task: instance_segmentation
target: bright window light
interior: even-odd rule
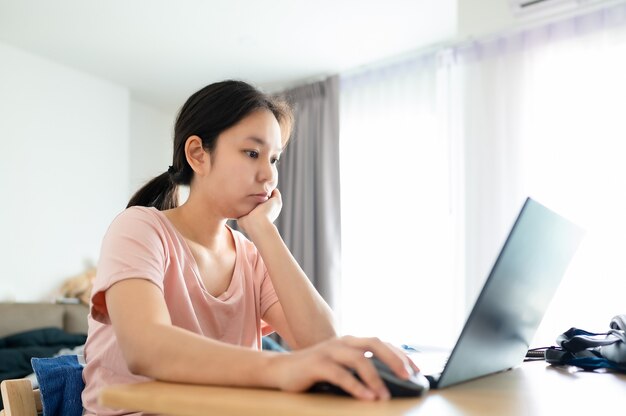
[[[371,73],[343,81],[341,100],[342,267],[342,297],[341,308],[342,332],[362,336],[376,336],[393,343],[449,344],[455,335],[458,310],[456,301],[462,295],[461,280],[455,277],[454,241],[455,231],[451,204],[450,145],[439,114],[443,106],[437,90],[438,73],[433,62],[425,61],[389,69],[381,73]]]

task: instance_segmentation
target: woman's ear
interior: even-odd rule
[[[185,153],[187,161],[194,172],[194,174],[202,176],[210,170],[210,158],[208,152],[203,147],[201,138],[195,135],[193,135],[186,140],[185,147]]]

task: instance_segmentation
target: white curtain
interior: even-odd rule
[[[462,75],[463,118],[466,149],[466,239],[468,300],[476,296],[513,219],[525,196],[530,195],[583,226],[587,234],[537,334],[536,344],[553,344],[556,336],[573,325],[600,331],[608,328],[608,322],[613,315],[626,312],[626,303],[623,294],[626,289],[626,266],[622,259],[626,250],[626,134],[624,119],[626,96],[626,6],[622,5],[510,36],[457,48],[455,67]]]
[[[458,174],[454,160],[459,154],[445,121],[449,105],[446,85],[448,75],[437,56],[433,55],[343,77],[340,98],[340,135],[342,202],[342,332],[360,335],[375,335],[395,343],[449,344],[453,338],[454,328],[462,312],[463,281],[456,269],[459,264],[457,246],[460,217],[455,205],[458,199],[452,184]]]
[[[343,77],[340,97],[343,267],[343,294],[342,311],[344,332],[374,334],[398,343],[447,344],[454,341],[526,196],[531,196],[584,227],[588,232],[535,338],[534,346],[554,344],[555,336],[572,326],[601,331],[613,315],[626,312],[626,265],[622,259],[626,250],[626,128],[624,120],[626,95],[626,6],[620,5],[527,31],[462,45],[427,56]]]

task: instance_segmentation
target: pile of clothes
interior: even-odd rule
[[[33,375],[33,368],[30,360],[35,357],[42,358],[73,354],[82,355],[82,349],[86,341],[87,336],[83,334],[70,334],[58,328],[42,328],[23,332],[0,338],[0,380],[22,378]],[[30,378],[36,388],[36,378],[30,377]],[[0,398],[0,409],[4,408]]]

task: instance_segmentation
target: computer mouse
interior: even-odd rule
[[[390,368],[377,358],[371,357],[370,359],[374,365],[380,377],[389,391],[391,397],[416,397],[421,395],[425,392],[429,390],[430,386],[429,382],[424,375],[418,372],[413,373],[408,380],[397,377]],[[326,393],[349,396],[351,395],[338,386],[328,382],[317,382],[307,391],[317,393]],[[351,370],[355,377],[360,380],[358,374],[353,370]]]

